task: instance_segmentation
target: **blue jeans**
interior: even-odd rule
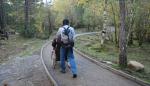
[[[75,59],[74,60],[73,48],[66,49],[66,48],[61,47],[60,52],[60,57],[61,65],[60,63],[62,71],[65,71],[66,68],[65,63],[65,59],[67,55],[67,57],[71,67],[71,70],[73,74],[77,74],[77,69]]]

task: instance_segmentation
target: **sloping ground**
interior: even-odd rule
[[[41,61],[39,54],[37,55],[33,55],[28,57],[22,58],[19,57],[7,62],[4,64],[0,65],[0,86],[3,86],[4,83],[8,84],[8,86],[51,86],[51,84],[46,74]]]
[[[42,45],[46,40],[43,40],[35,38],[29,38],[31,39],[24,38],[18,35],[10,35],[9,38],[9,40],[0,40],[0,64],[12,59],[16,57],[17,56],[21,56],[21,57],[23,56],[32,55],[32,53],[40,49]]]
[[[52,69],[51,66],[51,62],[50,64],[51,60],[50,57],[51,51],[52,49],[51,44],[48,44],[43,50],[43,58],[46,65],[46,66],[54,79],[55,79],[58,84],[58,85],[63,86],[140,86],[140,85],[125,78],[115,74],[105,69],[104,69],[97,65],[93,63],[79,55],[75,53],[76,60],[78,69],[78,77],[75,79],[72,78],[72,75],[69,69],[66,74],[64,74],[60,73],[60,69],[59,64],[57,64],[57,68],[56,69]]]

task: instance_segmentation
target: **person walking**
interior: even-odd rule
[[[70,64],[71,69],[73,76],[73,78],[76,78],[77,76],[77,68],[74,55],[73,50],[74,45],[75,33],[74,28],[69,25],[69,21],[68,19],[64,19],[63,22],[63,26],[59,28],[58,33],[57,31],[56,37],[61,37],[61,41],[60,56],[60,61],[61,71],[62,73],[66,73],[66,68],[65,61],[66,55]]]

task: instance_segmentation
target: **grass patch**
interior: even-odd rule
[[[39,50],[42,46],[45,41],[46,40],[34,39],[29,42],[23,44],[23,45],[25,49],[20,53],[17,55],[22,57],[25,56],[32,55],[34,52]]]
[[[119,55],[119,50],[115,45],[113,42],[108,42],[108,41],[103,45],[105,46],[100,46],[99,34],[98,36],[98,34],[96,35],[86,35],[79,37],[77,37],[75,45],[75,47],[84,53],[91,56],[93,58],[97,60],[104,61],[102,60],[109,61],[110,61],[114,63],[112,66],[113,68],[120,69],[117,63],[118,63]],[[138,45],[136,41],[135,40],[134,45],[130,46],[128,46],[127,53],[128,61],[130,60],[134,60],[139,62],[143,64],[145,67],[145,71],[143,72],[136,72],[128,69],[122,70],[125,72],[132,75],[140,78],[144,80],[149,82],[150,84],[150,44],[148,43],[144,43],[142,47],[138,47]]]
[[[27,39],[27,38],[20,37],[19,35],[12,35],[14,36],[10,36],[9,40],[1,41],[0,50],[0,54],[1,52],[0,57],[0,63],[2,63],[14,57],[21,56],[19,57],[27,56],[33,54],[33,52],[34,52],[40,49],[43,44],[45,41],[45,40],[38,39],[34,38]]]

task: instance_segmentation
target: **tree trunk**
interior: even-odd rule
[[[5,18],[4,13],[5,15],[4,10],[4,1],[2,0],[0,0],[0,30],[3,34],[5,30],[4,31],[5,27]]]
[[[104,21],[103,24],[103,30],[101,32],[101,36],[100,34],[101,38],[100,36],[101,40],[101,44],[102,46],[105,41],[107,32],[106,29],[107,31],[107,26],[106,28],[107,24],[107,0],[105,0],[105,2],[103,14]]]
[[[48,0],[46,0],[46,3],[48,16],[49,28],[49,36],[52,32],[52,26],[51,17],[51,13],[50,9],[49,11]],[[51,2],[51,1],[50,0],[50,2]]]
[[[126,48],[127,44],[126,46],[126,32],[125,28],[126,30],[125,25],[125,13],[126,15],[125,8],[125,0],[119,0],[120,12],[120,18],[121,24],[119,38],[119,47],[120,51],[119,58],[119,63],[120,67],[124,68],[127,67],[127,61]]]
[[[27,36],[29,27],[29,0],[25,0],[25,7],[24,11],[25,17],[25,27],[24,30],[25,28],[24,35]]]

